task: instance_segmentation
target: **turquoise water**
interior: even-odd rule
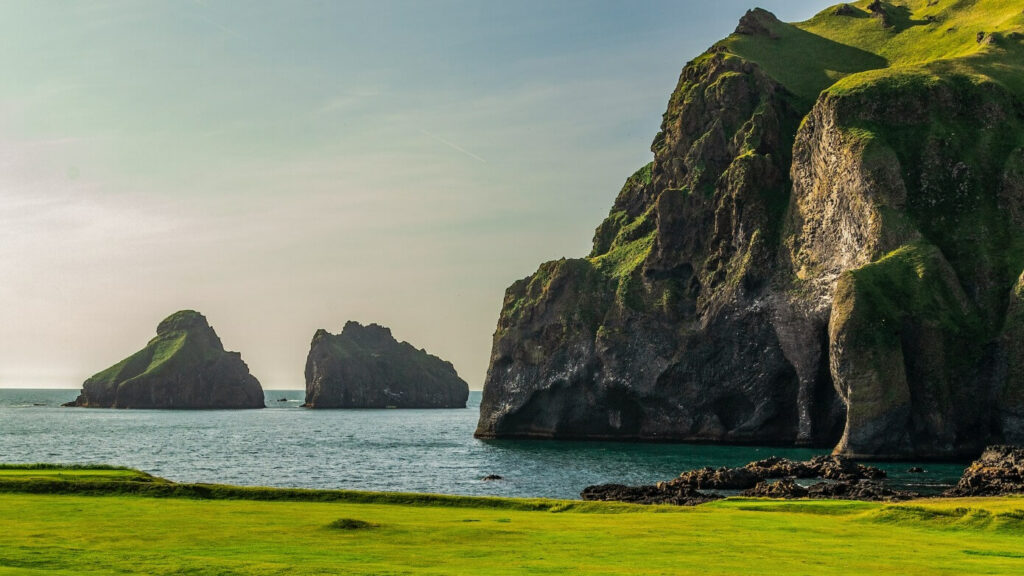
[[[820,450],[767,447],[505,440],[484,442],[473,438],[481,393],[472,391],[467,410],[301,410],[303,391],[268,391],[266,410],[210,411],[111,410],[60,408],[60,404],[74,399],[78,390],[0,390],[0,462],[109,463],[133,467],[176,481],[296,487],[531,497],[575,498],[586,485],[611,482],[638,484],[670,479],[683,470],[703,466],[736,466],[772,455],[803,459],[818,454]],[[913,463],[885,463],[894,484],[932,493],[957,481],[964,465],[925,463],[926,475],[905,473]],[[492,473],[505,479],[486,483],[481,478]]]

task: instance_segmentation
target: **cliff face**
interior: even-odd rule
[[[313,338],[306,366],[306,406],[312,408],[465,408],[469,393],[468,384],[460,378],[451,364],[414,347],[406,342],[396,342],[388,328],[373,324],[363,326],[355,322],[347,322],[341,334],[334,335],[319,329]]]
[[[508,289],[495,337],[477,435],[834,445],[839,453],[877,457],[949,457],[977,453],[992,440],[1024,441],[1018,279],[1024,266],[1022,138],[1024,72],[993,66],[1022,55],[1018,32],[1000,32],[998,42],[971,47],[967,57],[889,67],[901,50],[939,35],[951,18],[1006,8],[991,2],[952,8],[911,2],[830,9],[805,24],[787,25],[760,9],[746,14],[735,34],[684,68],[652,147],[654,160],[627,180],[606,221],[599,226],[589,258],[550,262]],[[829,40],[826,34],[858,29],[874,52]],[[922,32],[903,26],[920,12]],[[999,20],[1004,26],[1021,27],[1018,15]],[[966,50],[959,43],[945,48],[959,54]],[[925,35],[910,45],[904,34]]]
[[[81,394],[71,405],[84,407],[170,409],[203,409],[264,408],[264,393],[257,379],[251,376],[239,353],[225,351],[220,340],[204,316],[194,311],[186,310],[171,315],[159,324],[156,336],[140,351],[85,381]]]

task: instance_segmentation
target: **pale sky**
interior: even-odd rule
[[[302,388],[306,353],[316,328],[338,332],[347,319],[388,325],[396,336],[451,361],[474,390],[482,386],[504,289],[546,260],[586,255],[592,236],[626,177],[651,159],[649,148],[682,65],[731,31],[753,0],[592,2],[504,1],[385,2],[0,1],[0,387],[78,387],[85,378],[143,347],[162,318],[181,308],[203,311],[229,350],[239,351],[265,389]],[[833,2],[804,0],[760,0],[758,4],[788,21],[804,20]]]

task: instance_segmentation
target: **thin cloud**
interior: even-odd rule
[[[431,133],[423,129],[418,130],[425,135],[434,139],[457,151],[462,153],[482,163],[488,162],[483,158],[449,141],[437,135]]]

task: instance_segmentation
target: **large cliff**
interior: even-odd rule
[[[842,4],[799,24],[784,24],[764,10],[749,11],[734,34],[685,66],[652,146],[654,160],[629,178],[597,232],[589,257],[549,262],[507,290],[494,341],[476,436],[634,439],[835,446],[836,452],[863,457],[954,457],[977,454],[990,441],[1024,441],[1024,324],[1020,306],[1024,250],[1024,1],[907,0]]]
[[[351,321],[346,323],[341,334],[334,335],[319,329],[313,337],[305,371],[306,381],[306,406],[312,408],[465,408],[469,392],[468,384],[459,377],[452,364],[413,346],[407,342],[397,342],[389,329],[375,324],[364,325]]]
[[[159,323],[156,336],[140,351],[86,380],[78,398],[68,405],[84,407],[158,409],[208,409],[263,408],[265,400],[261,385],[250,373],[239,353],[226,351],[217,335],[202,314],[189,310],[176,312]]]

